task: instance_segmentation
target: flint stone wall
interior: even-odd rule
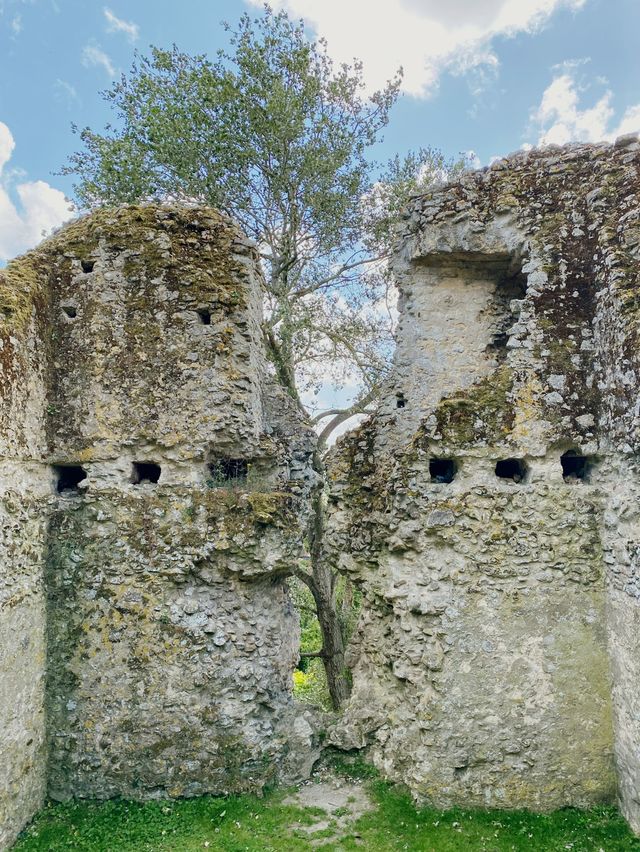
[[[98,212],[72,225],[0,273],[1,350],[0,469],[3,478],[0,601],[0,849],[7,845],[48,795],[54,798],[123,796],[141,798],[261,789],[266,783],[304,777],[317,753],[310,717],[295,710],[291,696],[291,673],[296,661],[298,624],[285,581],[299,555],[305,499],[311,484],[312,435],[267,371],[261,340],[262,287],[256,252],[230,220],[212,210],[148,206]],[[81,469],[86,477],[74,487],[63,488],[64,478]],[[159,481],[149,481],[146,465],[158,465]]]
[[[329,534],[337,565],[362,589],[362,614],[349,651],[354,683],[352,700],[331,736],[341,747],[364,747],[384,773],[409,785],[417,796],[439,805],[482,805],[545,808],[609,801],[619,792],[624,813],[636,830],[640,829],[638,514],[639,388],[638,311],[640,235],[640,144],[632,136],[612,145],[573,146],[521,153],[415,199],[408,212],[394,262],[400,289],[400,317],[394,370],[378,414],[341,442],[333,458]],[[569,451],[585,458],[587,476],[565,475],[560,458]],[[523,467],[514,480],[496,476],[496,463],[515,458]],[[436,460],[452,462],[456,474],[449,483]]]

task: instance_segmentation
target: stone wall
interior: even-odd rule
[[[296,661],[298,625],[285,582],[300,553],[305,498],[311,483],[312,434],[267,371],[261,340],[262,289],[257,254],[231,221],[212,210],[149,206],[98,212],[67,227],[33,253],[9,265],[3,279],[5,299],[24,282],[23,305],[7,305],[3,327],[13,360],[2,374],[11,384],[3,394],[2,424],[4,495],[2,581],[7,587],[0,623],[12,640],[1,644],[0,668],[4,735],[12,741],[0,768],[5,845],[41,803],[45,790],[52,798],[179,795],[261,789],[265,783],[305,776],[317,752],[309,718],[295,709],[291,695],[291,673]]]
[[[329,734],[332,745],[365,749],[378,768],[434,804],[546,808],[610,801],[618,794],[629,823],[640,832],[640,525],[640,450],[638,263],[640,251],[640,143],[629,136],[615,144],[523,152],[413,200],[394,260],[400,291],[400,318],[394,368],[377,414],[341,441],[330,464],[328,543],[337,566],[362,592],[362,613],[349,650],[354,693]],[[5,849],[46,798],[122,796],[141,798],[252,790],[306,776],[319,751],[313,717],[291,701],[291,672],[297,656],[298,624],[285,583],[299,559],[312,482],[313,435],[267,369],[261,339],[262,288],[257,253],[230,220],[210,209],[146,206],[99,211],[69,226],[0,273],[0,844]]]
[[[350,650],[354,681],[353,698],[331,736],[341,747],[366,747],[374,762],[391,777],[408,783],[417,795],[439,805],[478,804],[548,808],[613,800],[619,784],[623,810],[635,828],[639,826],[638,636],[637,551],[638,356],[639,144],[634,136],[611,146],[575,146],[518,154],[415,200],[406,217],[394,264],[400,289],[400,318],[394,370],[378,414],[341,443],[333,458],[330,535],[337,565],[362,589],[363,609]]]
[[[5,848],[44,800],[46,767],[44,695],[45,689],[45,596],[43,582],[43,564],[46,546],[46,507],[50,489],[48,473],[39,462],[45,452],[44,414],[46,406],[46,348],[42,318],[47,310],[46,272],[41,277],[33,258],[27,258],[0,272],[0,849]],[[31,286],[36,279],[42,282],[42,287]]]

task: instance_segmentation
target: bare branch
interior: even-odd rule
[[[331,420],[322,430],[319,435],[318,444],[321,449],[324,449],[329,438],[332,433],[337,427],[356,414],[366,413],[367,407],[378,397],[380,389],[378,385],[372,388],[363,396],[354,402],[352,406],[337,413]]]

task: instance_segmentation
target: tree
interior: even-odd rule
[[[235,31],[226,24],[231,48],[219,52],[216,60],[153,47],[149,58],[137,56],[130,73],[102,95],[115,111],[119,121],[101,134],[86,128],[79,133],[85,149],[72,155],[63,173],[76,175],[78,200],[85,207],[169,198],[204,202],[230,213],[257,243],[265,269],[267,292],[263,333],[267,351],[278,379],[301,409],[323,424],[314,466],[323,472],[322,451],[330,434],[349,416],[366,410],[375,398],[391,349],[391,313],[384,307],[389,278],[386,264],[396,212],[422,177],[447,167],[440,153],[426,150],[390,164],[381,182],[372,183],[373,164],[366,155],[379,139],[399,90],[400,74],[380,91],[365,97],[361,63],[334,68],[323,41],[310,42],[302,25],[266,6],[262,17],[242,16]],[[334,706],[339,706],[349,692],[344,667],[344,640],[335,601],[335,576],[324,558],[322,493],[314,495],[314,518],[309,535],[310,569],[297,571],[314,596],[323,637],[322,657]],[[360,386],[354,402],[344,409],[317,412],[305,401],[330,378],[338,387],[347,373]]]

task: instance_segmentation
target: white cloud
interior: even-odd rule
[[[531,112],[531,132],[537,132],[539,145],[552,144],[564,144],[571,141],[594,142],[614,140],[617,136],[627,133],[640,131],[640,103],[629,107],[618,121],[615,120],[614,100],[612,91],[608,88],[595,99],[591,98],[591,105],[582,105],[590,87],[582,83],[577,73],[581,63],[569,62],[555,69],[556,75],[543,94],[539,106]]]
[[[102,67],[109,77],[112,79],[116,77],[116,70],[109,56],[95,43],[89,43],[82,49],[82,64],[86,67]]]
[[[0,177],[5,166],[9,161],[15,148],[15,141],[7,125],[0,121]]]
[[[139,38],[139,26],[133,22],[124,20],[119,18],[109,9],[105,7],[103,12],[107,22],[107,32],[111,33],[118,32],[122,33],[133,43]]]
[[[329,49],[336,60],[350,62],[355,56],[363,61],[367,85],[371,90],[382,87],[401,65],[404,69],[403,89],[414,96],[426,96],[433,90],[442,71],[447,69],[455,73],[467,73],[473,69],[484,68],[495,75],[498,61],[490,46],[491,41],[495,36],[537,31],[559,7],[579,10],[588,0],[387,0],[383,3],[372,3],[368,0],[322,0],[273,0],[273,5],[290,13],[292,17],[303,17],[318,35],[328,39]],[[252,5],[261,7],[263,0],[246,0]]]
[[[17,172],[8,175],[6,169],[15,147],[15,142],[7,125],[0,121],[0,262],[4,262],[14,256],[35,246],[44,235],[70,218],[72,214],[70,206],[63,193],[41,180],[15,182]]]
[[[11,21],[10,25],[13,32],[14,36],[18,36],[21,32],[23,28],[22,22],[22,18],[20,14],[16,14]]]

